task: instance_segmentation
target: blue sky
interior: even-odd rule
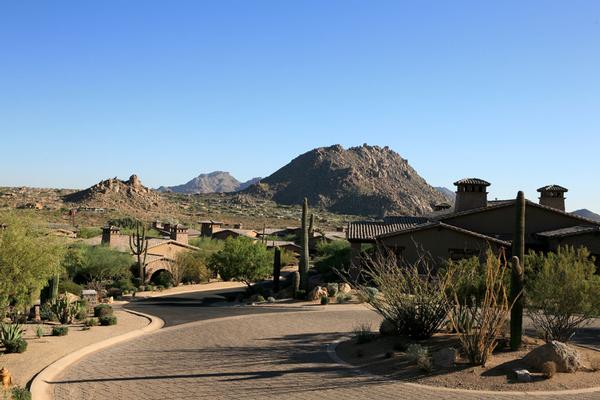
[[[532,199],[538,187],[555,182],[569,188],[567,207],[600,210],[599,160],[600,138],[600,2],[596,1],[321,1],[141,1],[4,1],[0,5],[0,186],[86,187],[108,177],[138,174],[149,187],[179,184],[204,171],[227,170],[239,179],[268,175],[299,154],[316,147],[339,143],[347,147],[365,143],[387,145],[401,154],[430,184],[448,186],[461,177],[476,176],[491,181],[491,197],[512,197],[521,188]]]

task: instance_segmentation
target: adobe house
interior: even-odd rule
[[[205,237],[210,237],[216,232],[221,229],[222,225],[223,227],[223,222],[210,220],[204,220],[198,222],[200,225],[200,236]]]
[[[440,262],[483,254],[483,249],[504,247],[510,249],[515,227],[516,200],[487,201],[487,188],[491,184],[479,178],[468,178],[455,182],[457,187],[455,209],[436,212],[427,217],[406,217],[388,218],[379,222],[358,222],[350,223],[348,229],[348,239],[351,243],[354,257],[359,257],[362,244],[369,243],[395,248],[409,262],[416,261],[416,255],[413,249],[419,247]],[[560,245],[586,246],[594,255],[600,254],[600,223],[572,214],[565,212],[564,193],[568,190],[558,185],[549,185],[539,189],[540,195],[540,204],[527,200],[526,205],[525,237],[527,250],[544,251],[553,251]]]
[[[188,244],[189,237],[188,234],[188,229],[186,226],[179,224],[175,224],[177,225],[171,225],[170,228],[170,238],[173,240],[183,243]]]

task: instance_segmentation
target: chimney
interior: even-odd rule
[[[170,231],[170,235],[171,239],[182,243],[188,244],[188,228],[184,226],[179,224],[176,224],[171,226]]]
[[[455,205],[455,212],[459,212],[479,208],[487,207],[487,187],[490,186],[490,183],[481,179],[475,178],[466,178],[453,183],[457,187]]]
[[[545,206],[551,207],[557,209],[561,211],[565,211],[565,199],[564,194],[569,190],[559,185],[548,185],[536,190],[540,193],[539,204]]]
[[[102,233],[101,244],[110,245],[113,238],[120,235],[120,228],[119,228],[115,226],[104,226],[102,229]]]

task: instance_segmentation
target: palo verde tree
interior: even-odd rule
[[[132,253],[136,256],[137,260],[139,278],[140,278],[142,285],[145,281],[145,268],[148,245],[148,241],[146,237],[146,228],[139,220],[136,224],[135,231],[129,238],[129,245]]]
[[[510,323],[510,346],[512,350],[518,350],[521,346],[522,339],[523,309],[524,265],[525,241],[525,219],[526,201],[523,192],[519,190],[516,201],[515,231],[514,235],[512,253],[513,253],[512,264],[510,292],[510,302],[512,303]]]

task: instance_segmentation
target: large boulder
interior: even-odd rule
[[[339,292],[343,294],[346,294],[351,292],[351,288],[349,284],[347,283],[339,283],[338,288]]]
[[[534,349],[523,358],[523,362],[535,370],[542,371],[542,366],[545,362],[552,361],[556,363],[557,368],[557,372],[576,372],[582,365],[582,363],[580,355],[576,349],[561,342],[556,341],[552,341]]]
[[[319,286],[316,286],[309,294],[308,298],[312,301],[319,300],[323,297],[328,297],[328,293],[327,288]]]

